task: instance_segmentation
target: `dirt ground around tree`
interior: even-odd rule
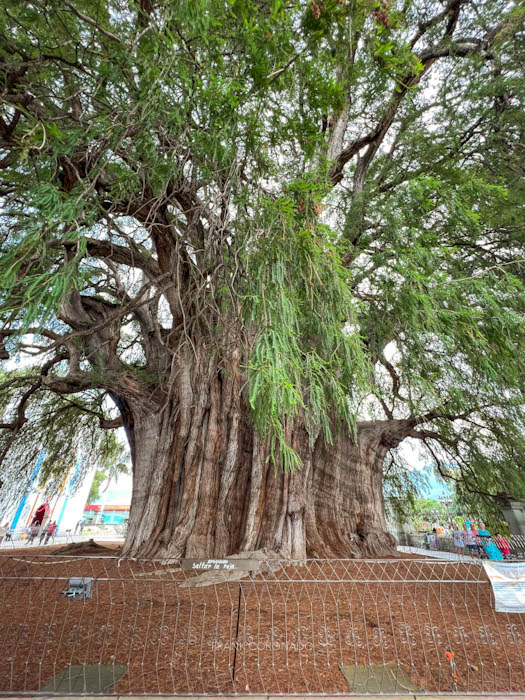
[[[110,691],[116,694],[200,693],[366,693],[361,674],[369,672],[372,685],[374,669],[390,664],[410,680],[410,690],[449,692],[518,692],[525,688],[525,615],[496,613],[490,584],[479,564],[434,561],[403,555],[396,559],[293,562],[274,570],[255,573],[246,579],[197,588],[180,588],[180,584],[195,574],[183,571],[177,562],[119,560],[117,547],[104,542],[106,556],[76,557],[57,547],[14,550],[0,556],[0,595],[3,613],[0,622],[0,691],[37,691],[63,669],[100,664],[116,669],[128,667]],[[91,600],[72,600],[64,595],[71,577],[94,578]],[[360,666],[360,684],[349,688],[340,666]]]

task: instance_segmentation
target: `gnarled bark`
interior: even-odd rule
[[[250,422],[248,409],[241,395],[242,377],[237,356],[227,367],[218,370],[215,357],[211,356],[181,365],[172,399],[157,413],[137,408],[133,409],[134,483],[129,526],[123,553],[134,556],[219,556],[265,548],[277,551],[287,558],[376,556],[392,553],[393,541],[386,529],[382,491],[382,466],[387,450],[399,437],[389,422],[361,424],[356,442],[342,431],[329,446],[319,436],[312,445],[304,426],[298,423],[290,434],[291,443],[303,460],[304,468],[294,473],[285,473],[269,462],[267,449]]]

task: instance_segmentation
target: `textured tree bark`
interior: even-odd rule
[[[387,423],[364,424],[359,428],[357,443],[342,432],[327,446],[320,436],[312,444],[304,427],[298,423],[290,432],[289,439],[303,460],[304,468],[292,474],[276,469],[267,458],[267,450],[250,423],[248,409],[241,397],[242,377],[237,356],[226,368],[217,370],[215,358],[209,357],[205,362],[182,364],[173,401],[168,400],[158,413],[134,408],[131,428],[134,446],[132,502],[124,555],[145,557],[162,556],[185,557],[220,556],[266,548],[280,553],[284,558],[377,556],[392,553],[394,543],[386,528],[382,490],[382,464],[393,437]]]

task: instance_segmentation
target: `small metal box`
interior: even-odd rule
[[[68,598],[76,600],[92,599],[92,588],[93,578],[70,578],[68,585],[68,590],[64,592]]]

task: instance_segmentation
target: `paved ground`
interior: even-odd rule
[[[451,561],[466,561],[479,563],[481,561],[479,557],[474,557],[467,555],[462,555],[450,552],[443,551],[429,550],[422,548],[407,546],[398,546],[396,551],[407,553],[417,554],[433,558]]]
[[[480,562],[479,558],[449,552],[428,550],[421,548],[406,546],[398,546],[397,549],[400,552],[417,554],[434,558],[451,561],[469,561]],[[49,544],[64,544],[72,542],[78,542],[87,541],[92,538],[98,541],[124,541],[124,537],[114,533],[86,533],[81,535],[63,535],[55,538]],[[18,539],[0,543],[0,551],[7,554],[10,549],[26,548],[31,549],[38,545],[38,539],[32,544],[28,544],[27,540]]]
[[[65,535],[56,537],[51,540],[49,545],[58,545],[67,544],[73,542],[82,542],[90,539],[94,539],[98,542],[106,541],[117,542],[124,541],[123,537],[113,533],[102,534],[98,533],[86,533],[81,535]],[[28,544],[27,540],[23,539],[16,539],[9,541],[0,543],[0,552],[4,554],[8,554],[10,550],[24,548],[31,549],[37,547],[42,547],[45,545],[39,545],[38,538],[32,544]]]

